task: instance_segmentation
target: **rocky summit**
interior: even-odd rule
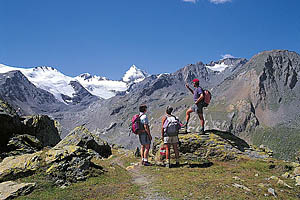
[[[195,133],[187,134],[179,136],[179,150],[181,159],[188,161],[206,160],[210,160],[212,161],[216,160],[223,161],[238,160],[244,158],[260,159],[264,159],[272,157],[272,151],[268,150],[264,148],[259,148],[251,146],[246,142],[240,138],[228,132],[223,132],[215,130],[210,131],[206,131],[206,133],[202,135]],[[162,160],[160,149],[163,145],[161,140],[157,138],[154,142],[153,147],[153,153],[156,157],[156,160]]]

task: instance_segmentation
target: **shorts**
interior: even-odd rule
[[[195,112],[199,114],[203,114],[203,104],[199,103],[197,104],[199,105],[194,104],[191,108],[193,112]]]
[[[151,144],[151,141],[147,133],[145,132],[143,132],[139,134],[139,138],[141,145],[144,145]]]
[[[170,137],[166,136],[164,138],[164,144],[177,144],[179,142],[178,137],[179,136],[168,136]]]

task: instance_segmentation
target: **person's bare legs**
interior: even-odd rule
[[[198,113],[199,118],[200,120],[200,124],[202,128],[201,129],[202,133],[204,133],[204,125],[205,121],[204,120],[203,113]]]
[[[148,160],[149,151],[150,147],[150,144],[143,145],[145,146],[144,157],[144,161],[146,159],[147,162]]]
[[[186,122],[185,126],[187,127],[190,117],[190,115],[193,111],[190,107],[186,112]]]
[[[140,149],[141,159],[142,159],[141,164],[143,164],[144,160],[144,158],[145,146],[143,145],[141,145],[141,151]]]
[[[177,145],[177,143],[176,143],[172,145],[174,150],[176,161],[176,165],[180,164],[179,163],[179,153]]]
[[[166,159],[168,162],[169,164],[170,162],[170,145],[169,144],[165,144],[166,152]]]

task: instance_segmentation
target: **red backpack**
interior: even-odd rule
[[[134,134],[138,135],[143,129],[144,131],[144,127],[142,123],[141,122],[140,117],[144,114],[140,115],[137,114],[133,116],[131,120],[131,130]]]
[[[204,99],[203,104],[204,102],[203,107],[207,107],[209,104],[211,100],[211,95],[210,91],[206,90],[207,89],[202,89],[204,93]]]

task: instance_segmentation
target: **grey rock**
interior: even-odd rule
[[[82,147],[87,149],[91,149],[98,153],[101,156],[106,158],[110,156],[112,153],[110,145],[108,143],[101,139],[96,135],[90,132],[89,131],[88,129],[83,126],[78,126],[80,127],[77,127],[72,131],[61,141],[54,147],[56,148],[60,148],[65,146],[66,145],[73,145]]]
[[[25,154],[17,156],[6,157],[0,164],[0,182],[4,181],[13,180],[17,179],[19,177],[31,175],[33,173],[41,166],[41,153],[43,152],[36,152],[38,153],[29,154]]]
[[[275,190],[272,188],[268,188],[268,193],[269,193],[275,197],[277,197]]]
[[[60,135],[60,124],[56,121],[50,118],[49,116],[45,115],[35,115],[33,116],[29,116],[23,117],[23,122],[25,126],[24,128],[25,128],[24,132],[26,132],[31,135],[35,136],[43,145],[44,146],[54,146],[61,140]]]
[[[19,117],[17,113],[7,102],[3,101],[0,98],[0,134],[1,138],[0,143],[0,152],[3,152],[7,151],[7,144],[9,140],[12,136],[14,134],[16,134],[21,131],[21,123]]]
[[[242,185],[235,183],[232,185],[237,188],[240,188],[249,192],[251,191],[249,188],[243,185]]]
[[[33,190],[36,186],[36,183],[18,183],[10,181],[6,181],[8,182],[4,182],[0,183],[0,200],[3,200],[12,199],[22,195],[25,195],[33,191]]]
[[[42,149],[43,148],[43,144],[36,138],[33,136],[26,134],[22,135],[18,135],[11,138],[10,139],[8,142],[7,146],[8,150],[8,155],[12,156],[13,155],[19,155],[27,153],[33,153],[38,151]]]
[[[61,186],[70,184],[74,182],[86,180],[89,176],[90,168],[94,166],[91,161],[93,154],[86,149],[78,146],[69,145],[62,147],[56,147],[46,152],[46,156],[45,161],[48,168],[46,172],[56,184]]]

